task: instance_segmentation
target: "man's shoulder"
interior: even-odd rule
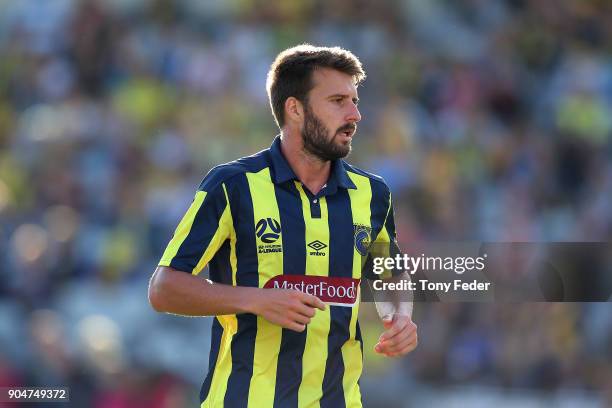
[[[218,187],[223,183],[227,182],[238,175],[253,172],[257,172],[269,166],[268,153],[269,149],[266,149],[250,156],[243,157],[233,161],[215,166],[208,172],[199,186],[199,190],[207,191],[211,191]]]
[[[371,183],[375,185],[376,187],[381,188],[388,191],[389,189],[388,185],[382,177],[373,173],[366,171],[346,162],[343,160],[342,162],[345,169],[348,173],[352,173],[369,179]]]

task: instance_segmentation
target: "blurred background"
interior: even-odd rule
[[[369,1],[327,0],[271,2],[262,0],[199,1],[195,0],[0,0],[0,385],[63,385],[71,387],[72,406],[104,408],[197,406],[199,388],[207,369],[210,319],[157,315],[147,304],[147,281],[203,176],[214,165],[267,148],[277,132],[265,94],[265,73],[280,50],[304,42],[347,47],[361,58],[369,77],[360,89],[362,119],[349,162],[385,177],[393,193],[399,239],[404,246],[414,241],[610,241],[612,227],[612,9],[608,1],[439,0]],[[419,326],[420,347],[406,359],[388,361],[371,351],[382,329],[372,305],[362,305],[366,355],[362,391],[366,407],[461,406],[612,406],[612,303],[466,304],[416,304],[415,320]]]

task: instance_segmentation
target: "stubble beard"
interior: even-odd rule
[[[350,140],[346,143],[341,143],[337,142],[337,137],[340,131],[346,128],[354,128],[355,125],[345,125],[338,129],[332,138],[328,139],[329,130],[310,109],[307,101],[304,105],[304,127],[302,132],[303,148],[306,153],[315,157],[323,161],[334,161],[345,157],[349,155],[351,151],[351,144]]]

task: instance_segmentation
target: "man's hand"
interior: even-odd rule
[[[271,323],[298,332],[303,332],[310,321],[314,316],[316,307],[324,312],[326,306],[318,297],[295,290],[281,289],[262,289],[258,295],[255,304],[251,307],[252,312],[262,317]]]
[[[385,330],[381,335],[378,342],[374,348],[377,353],[386,355],[388,357],[397,357],[405,355],[415,349],[418,343],[417,332],[417,325],[412,321],[410,316],[406,315],[392,314],[394,315],[388,315],[383,318],[383,323]]]

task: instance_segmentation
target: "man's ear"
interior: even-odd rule
[[[294,97],[290,97],[286,99],[284,106],[285,113],[285,117],[287,122],[295,122],[302,123],[304,116],[304,112],[302,103],[298,99]]]

